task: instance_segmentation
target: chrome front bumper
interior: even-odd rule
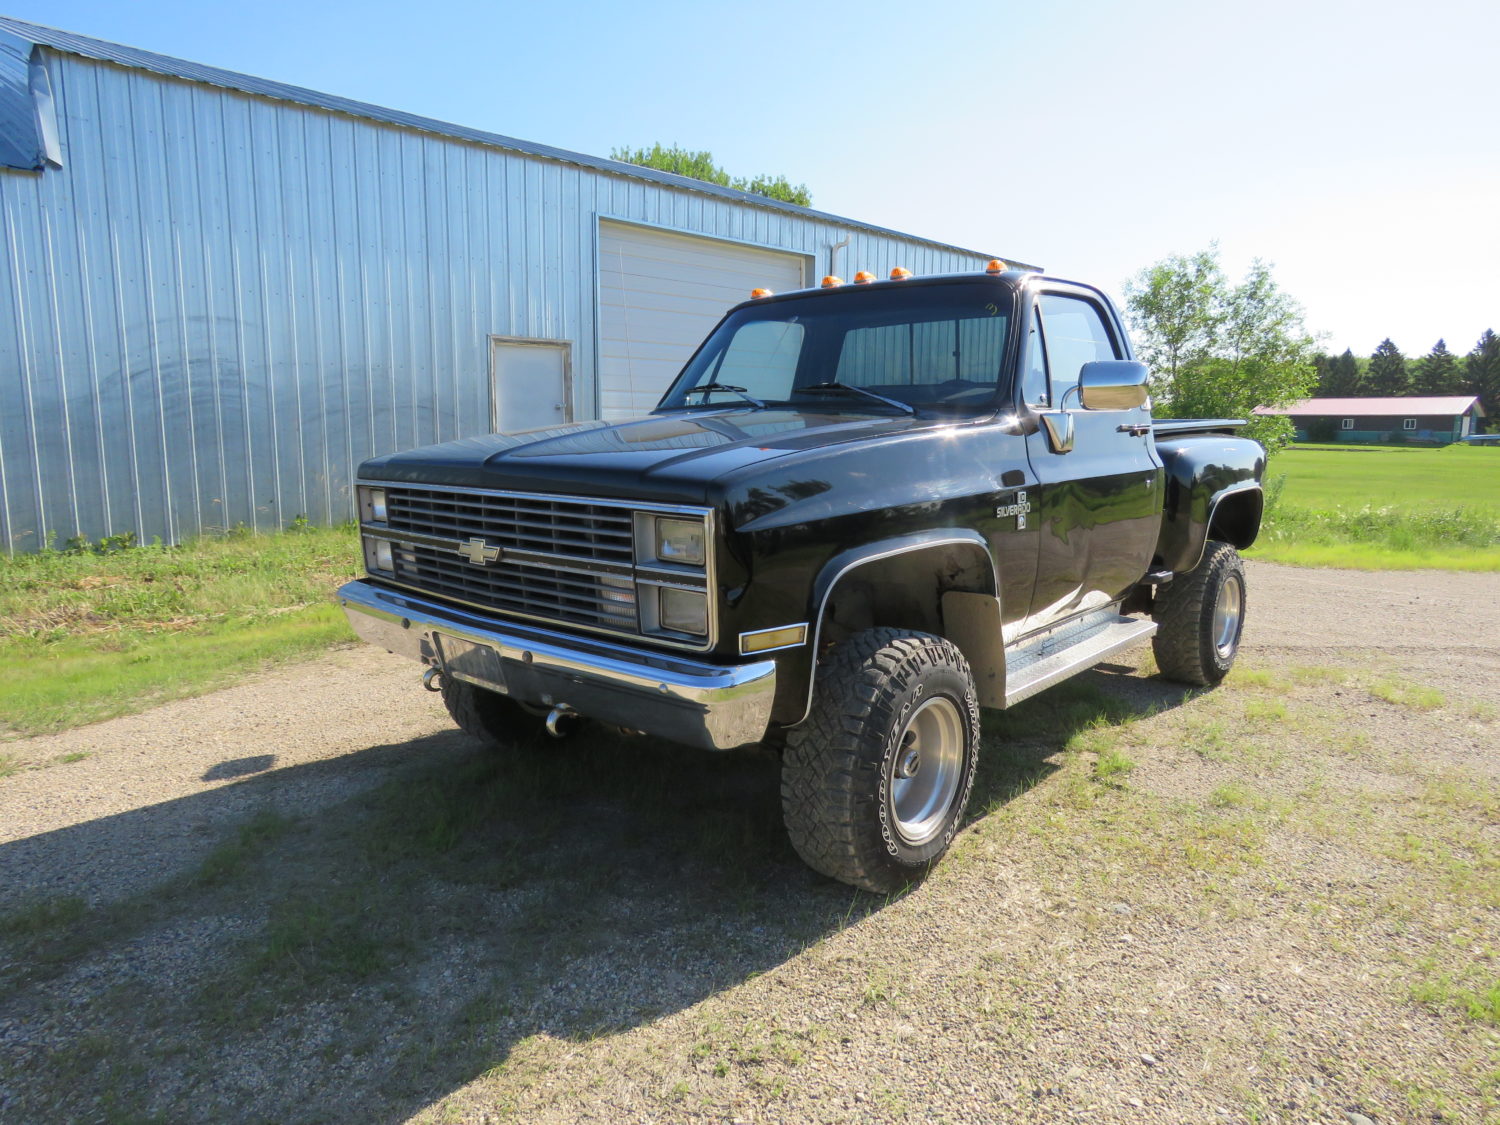
[[[489,619],[445,604],[358,580],[345,584],[336,595],[357,635],[368,642],[537,707],[567,706],[583,716],[702,748],[724,750],[761,741],[768,725],[776,682],[775,660],[724,666]]]

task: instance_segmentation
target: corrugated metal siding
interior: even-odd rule
[[[303,515],[318,523],[350,519],[352,472],[369,455],[480,433],[489,419],[488,339],[491,335],[572,340],[576,417],[595,415],[595,251],[599,217],[649,224],[813,255],[821,270],[831,244],[851,237],[841,263],[882,272],[899,263],[924,274],[971,268],[982,256],[508,151],[67,55],[47,54],[63,143],[63,167],[40,174],[0,173],[0,542],[29,550],[47,539],[131,531],[168,540],[240,524],[270,530]]]

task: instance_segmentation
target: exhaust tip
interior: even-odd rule
[[[555,738],[560,739],[566,738],[575,733],[581,724],[581,717],[566,704],[560,704],[552,708],[545,719],[545,726],[548,734]]]

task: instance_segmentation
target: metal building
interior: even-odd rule
[[[298,516],[323,523],[352,517],[351,474],[366,456],[468,435],[646,411],[717,316],[759,284],[780,290],[813,283],[822,273],[907,266],[921,274],[974,268],[986,255],[665,173],[524,142],[0,17],[0,543],[8,550],[129,531],[169,541],[216,528],[280,528]]]

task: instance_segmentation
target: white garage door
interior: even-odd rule
[[[708,239],[610,223],[600,223],[600,345],[599,368],[601,417],[609,421],[647,414],[703,338],[729,307],[744,300],[756,286],[780,292],[804,286],[804,257]]]

